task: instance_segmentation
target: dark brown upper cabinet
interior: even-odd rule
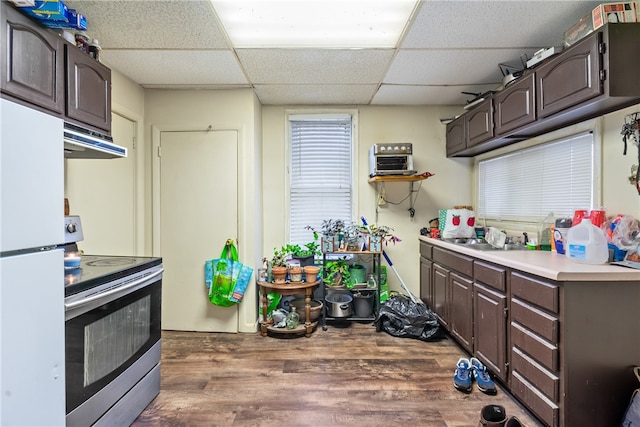
[[[3,71],[0,86],[0,90],[5,93],[28,103],[36,105],[52,112],[62,114],[64,110],[64,63],[62,46],[63,42],[61,38],[51,32],[43,31],[43,28],[10,5],[2,1],[2,25],[3,31],[1,61]]]
[[[500,136],[520,127],[529,124],[536,120],[535,95],[535,74],[531,74],[522,78],[494,96],[495,114],[495,135]]]
[[[636,76],[640,63],[640,23],[607,24],[557,55],[546,60],[535,68],[526,70],[520,79],[508,87],[492,96],[494,129],[489,128],[490,121],[483,103],[468,111],[457,119],[463,118],[467,121],[466,138],[464,144],[458,141],[459,133],[452,133],[447,125],[447,156],[469,157],[484,153],[510,144],[544,134],[640,103],[640,80]]]

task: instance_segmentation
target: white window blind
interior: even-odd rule
[[[293,115],[289,117],[290,127],[290,202],[289,241],[293,244],[303,244],[312,241],[312,232],[304,228],[309,224],[318,231],[323,220],[331,218],[349,221],[352,217],[352,120],[350,115],[327,115],[297,116]]]
[[[478,162],[478,211],[475,215],[480,218],[520,221],[538,221],[553,212],[555,217],[564,216],[571,217],[575,209],[589,209],[594,206],[595,183],[594,179],[597,175],[595,168],[596,162],[594,134],[589,132],[505,155]]]

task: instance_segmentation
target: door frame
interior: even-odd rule
[[[144,256],[149,253],[150,247],[146,245],[145,238],[145,207],[144,190],[145,186],[144,171],[145,171],[144,160],[146,158],[144,146],[141,142],[144,141],[144,120],[143,116],[127,108],[120,104],[112,102],[112,114],[116,114],[134,123],[134,149],[126,154],[135,156],[134,168],[135,179],[134,186],[134,207],[134,255],[137,256]]]
[[[152,252],[153,256],[160,256],[160,225],[160,159],[158,155],[162,132],[200,132],[204,130],[219,131],[233,131],[237,132],[238,143],[237,147],[238,153],[237,160],[238,182],[238,228],[237,245],[239,258],[244,263],[252,267],[257,268],[254,264],[254,258],[256,251],[261,251],[260,247],[249,248],[256,240],[255,236],[248,235],[248,231],[256,229],[248,221],[256,221],[256,216],[251,214],[255,208],[252,202],[256,195],[247,194],[246,188],[252,187],[252,183],[246,181],[247,169],[256,161],[245,157],[245,152],[253,152],[255,147],[245,147],[251,142],[246,140],[247,133],[243,125],[217,124],[212,125],[191,123],[175,125],[155,124],[151,126],[151,185],[152,189],[151,212],[151,219]],[[257,316],[258,310],[256,297],[258,293],[254,286],[249,286],[242,303],[237,305],[238,313],[238,332],[253,332],[257,331],[258,320]],[[251,281],[255,281],[255,271]],[[259,218],[263,218],[260,213]]]

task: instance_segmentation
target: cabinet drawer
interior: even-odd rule
[[[537,389],[554,402],[558,402],[559,398],[559,378],[555,375],[551,373],[519,350],[520,349],[513,347],[511,354],[511,364],[513,372],[517,373],[532,383]]]
[[[533,307],[518,299],[512,299],[511,304],[511,319],[525,326],[553,343],[558,344],[558,328],[559,322],[557,318],[549,315]]]
[[[466,257],[434,246],[433,251],[433,260],[456,271],[469,277],[473,277],[473,258]]]
[[[474,267],[474,279],[477,281],[501,291],[505,292],[506,290],[505,280],[506,270],[500,267],[476,261]]]
[[[544,366],[553,371],[558,371],[558,346],[545,340],[516,322],[511,322],[511,342],[512,346],[518,347],[524,352],[532,357]]]
[[[513,372],[511,378],[511,390],[516,396],[520,397],[533,412],[544,421],[545,424],[552,427],[557,427],[559,424],[559,407],[548,399],[542,394],[517,372]]]
[[[554,284],[537,280],[512,271],[511,276],[511,291],[512,295],[546,309],[557,314],[559,313],[559,286]]]
[[[433,257],[432,252],[433,254],[433,246],[424,242],[420,242],[420,255],[425,258],[428,259],[432,259]]]

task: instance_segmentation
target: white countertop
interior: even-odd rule
[[[572,261],[564,255],[551,252],[530,250],[482,251],[420,235],[419,239],[432,245],[444,248],[479,259],[494,263],[553,280],[560,281],[636,281],[640,285],[640,270],[608,264],[596,265],[583,264]]]

